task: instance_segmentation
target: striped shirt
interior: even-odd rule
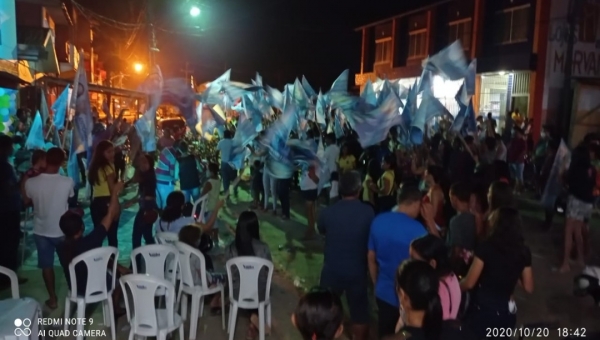
[[[163,184],[170,184],[176,181],[176,175],[177,161],[175,155],[175,150],[172,148],[166,148],[161,151],[155,173],[156,173],[156,178],[158,183]]]

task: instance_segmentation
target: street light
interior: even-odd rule
[[[144,67],[143,66],[141,63],[135,63],[134,66],[134,70],[139,73],[140,72],[142,71]]]
[[[201,13],[201,11],[199,7],[197,6],[192,6],[190,10],[190,14],[192,17],[196,17],[200,15]]]

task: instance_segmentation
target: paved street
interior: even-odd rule
[[[516,294],[519,324],[542,323],[552,326],[551,339],[557,339],[555,327],[586,327],[589,338],[594,338],[592,332],[600,332],[600,307],[594,306],[592,298],[577,298],[572,293],[572,275],[561,275],[553,271],[558,261],[562,246],[562,218],[557,218],[551,232],[541,232],[538,224],[542,214],[533,201],[523,200],[520,204],[526,221],[525,236],[533,254],[533,266],[536,286],[533,295],[527,295],[518,288]],[[303,206],[297,192],[292,192],[292,220],[287,222],[269,213],[258,212],[261,222],[261,237],[270,245],[277,271],[274,280],[273,297],[274,339],[300,339],[290,323],[289,318],[297,301],[299,291],[318,284],[321,266],[323,260],[322,241],[303,243],[299,241],[304,234],[306,223],[303,213]],[[39,271],[36,266],[37,257],[33,240],[29,236],[27,244],[26,260],[19,274],[29,278],[29,282],[21,286],[21,295],[33,297],[42,302],[47,298]],[[132,225],[136,207],[122,212],[119,236],[121,253],[120,262],[128,263]],[[209,316],[201,318],[197,339],[226,339],[225,332],[220,329],[220,321],[218,317]],[[222,219],[234,226],[235,217],[250,205],[249,195],[241,189],[239,199],[222,212]],[[64,277],[56,260],[58,296],[64,298],[66,291]],[[247,320],[240,316],[235,339],[244,339]],[[593,219],[592,224],[593,244],[598,246],[600,238],[598,219]],[[128,329],[125,318],[121,318],[119,325],[119,339],[126,338]],[[64,308],[62,300],[59,308],[51,313],[45,309],[45,316],[60,317]],[[101,314],[97,309],[92,316],[98,325],[101,321]],[[223,227],[223,239],[227,242],[231,237]],[[600,258],[595,251],[593,258],[594,263],[600,264]],[[10,293],[3,291],[0,296],[5,297]],[[189,330],[186,326],[186,339]],[[91,224],[88,217],[88,229]]]

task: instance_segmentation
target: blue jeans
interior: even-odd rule
[[[139,209],[135,217],[133,226],[132,237],[132,249],[136,249],[136,248],[141,246],[143,236],[146,245],[154,244],[153,231],[153,223],[146,223],[144,220],[144,215],[146,211],[153,210],[157,210],[156,201],[154,200],[150,200],[140,199],[139,204]]]
[[[200,187],[192,189],[181,190],[183,193],[184,194],[186,203],[195,203],[200,197]]]
[[[92,220],[95,228],[105,228],[101,224],[103,218],[107,215],[110,202],[111,198],[107,196],[103,197],[97,197],[92,200],[90,207],[90,211]],[[119,218],[117,218],[111,225],[110,229],[107,232],[107,236],[108,242],[110,246],[118,248],[118,236]]]
[[[230,166],[228,162],[222,162],[221,164],[220,173],[223,185],[223,189],[226,195],[229,191],[230,185],[231,185],[233,181],[235,181],[237,174],[236,170]],[[236,185],[234,188],[234,192],[237,196],[238,190],[237,186]]]
[[[158,206],[160,209],[164,209],[166,207],[166,203],[168,195],[172,192],[173,192],[175,187],[173,183],[166,184],[161,182],[162,183],[157,183],[157,197],[156,201]]]
[[[278,187],[278,194],[281,205],[282,213],[283,217],[290,217],[290,194],[291,178],[286,179],[280,179],[277,181]]]
[[[34,234],[34,239],[36,246],[38,254],[38,268],[43,269],[48,269],[54,267],[54,255],[57,247],[64,239],[64,237],[57,237],[53,238]]]
[[[510,171],[512,179],[519,182],[519,183],[523,183],[523,179],[524,163],[510,163],[509,166]]]

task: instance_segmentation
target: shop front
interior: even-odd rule
[[[506,121],[510,118],[512,113],[517,112],[524,118],[530,117],[529,107],[530,103],[530,80],[531,72],[527,71],[519,72],[499,72],[482,74],[478,76],[480,85],[476,94],[478,104],[479,102],[478,115],[486,115],[491,112],[492,116],[498,123],[498,132],[501,133],[506,125]]]

